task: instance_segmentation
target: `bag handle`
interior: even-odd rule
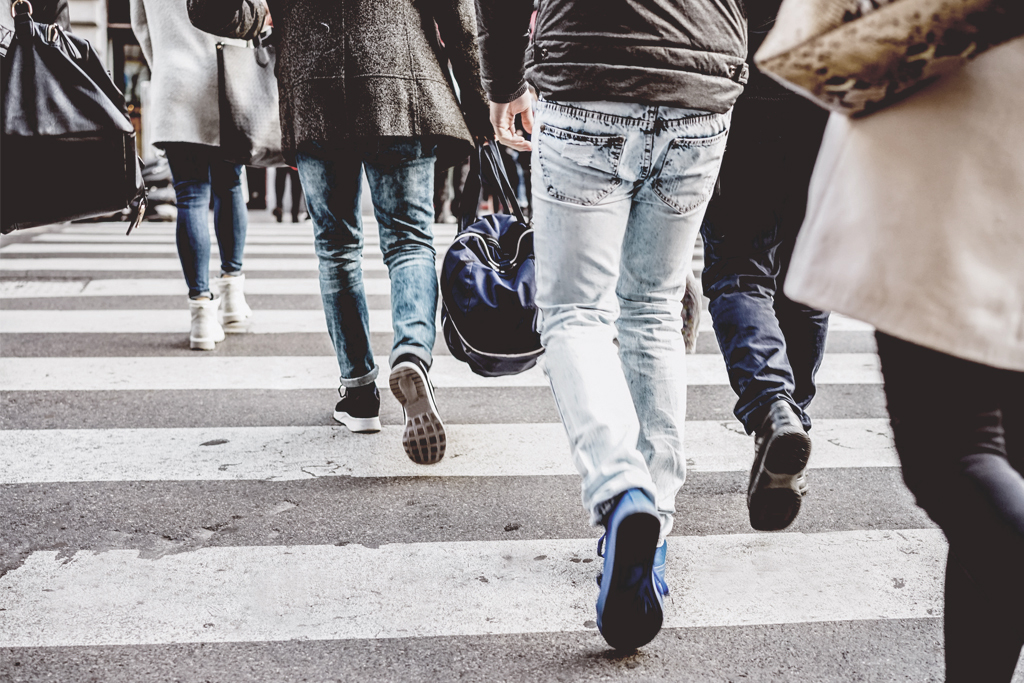
[[[495,146],[498,142],[493,141],[477,146],[476,153],[471,156],[470,170],[463,193],[462,208],[459,224],[460,233],[478,219],[478,213],[484,181],[484,167],[486,166],[497,184],[497,194],[502,203],[510,209],[519,223],[527,224],[526,220],[507,175],[499,152]]]

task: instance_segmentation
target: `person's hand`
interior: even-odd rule
[[[515,115],[521,115],[522,126],[525,131],[532,134],[533,128],[533,95],[528,91],[512,102],[508,103],[490,102],[490,120],[496,139],[503,144],[519,151],[527,152],[532,150],[532,145],[525,137],[517,132],[515,126]]]

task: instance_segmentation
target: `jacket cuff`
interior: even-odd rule
[[[525,79],[518,88],[513,93],[502,96],[492,93],[488,93],[488,97],[490,101],[501,104],[502,103],[509,103],[514,101],[526,93],[528,89],[528,86]]]

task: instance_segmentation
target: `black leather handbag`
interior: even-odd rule
[[[129,212],[129,234],[145,212],[146,195],[136,148],[134,128],[129,118],[122,93],[116,87],[87,40],[68,34],[58,26],[33,22],[30,2],[18,0],[11,5],[15,18],[15,34],[2,63],[2,109],[2,146],[0,150],[0,233],[72,220]]]
[[[533,245],[533,229],[524,217],[497,151],[492,144],[478,148],[462,198],[464,209],[458,233],[445,255],[440,275],[441,315],[444,338],[453,356],[467,363],[475,374],[488,377],[518,374],[533,367],[544,351],[540,341],[538,311],[535,302],[535,263]],[[500,200],[512,213],[477,217],[485,167],[496,182],[495,190]]]
[[[269,34],[253,40],[254,48],[217,43],[221,150],[226,160],[238,164],[266,168],[286,165],[282,150],[282,136],[279,109],[278,83],[275,74],[276,52]]]

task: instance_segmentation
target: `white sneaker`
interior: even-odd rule
[[[222,324],[225,332],[232,333],[243,333],[249,330],[249,321],[252,311],[245,301],[244,292],[244,284],[245,278],[244,274],[234,276],[223,276],[217,279],[219,293],[223,300],[222,313]]]
[[[190,348],[202,350],[214,350],[216,342],[224,341],[225,337],[224,331],[218,320],[218,309],[221,301],[220,297],[208,299],[189,299],[191,317]]]

